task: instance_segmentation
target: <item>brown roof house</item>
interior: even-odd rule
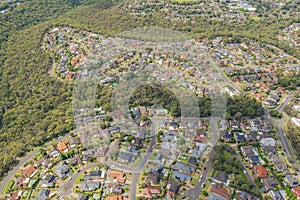
[[[66,153],[70,150],[69,147],[68,142],[64,141],[62,141],[57,144],[57,149],[62,153]]]
[[[22,174],[29,178],[31,178],[37,174],[38,172],[38,170],[32,165],[28,165],[22,172]]]

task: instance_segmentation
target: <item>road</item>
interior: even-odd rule
[[[122,164],[116,162],[108,161],[105,163],[107,166],[115,169],[121,171],[132,173],[133,175],[132,185],[130,193],[131,199],[135,200],[136,196],[136,188],[138,183],[139,177],[147,162],[150,157],[156,142],[156,134],[155,124],[158,122],[154,119],[152,120],[151,135],[151,139],[149,147],[146,153],[143,157],[139,165],[135,168]],[[80,174],[96,166],[101,163],[95,163],[85,167],[79,172],[75,172],[71,178],[59,188],[59,193],[61,197],[63,197],[71,195],[73,186],[74,186],[76,180]]]
[[[205,166],[206,170],[203,170],[202,178],[199,181],[196,187],[187,191],[187,195],[189,198],[190,199],[195,200],[199,198],[201,190],[202,190],[202,186],[205,182],[207,178],[209,172],[212,165],[211,163],[211,159],[215,154],[216,153],[212,148],[212,150],[209,155],[209,157],[207,161]]]
[[[297,165],[299,172],[300,170],[300,165],[294,155],[289,144],[283,129],[284,125],[285,118],[283,114],[283,116],[284,117],[279,120],[278,120],[271,118],[269,110],[265,109],[266,114],[266,118],[275,125],[276,131],[278,135],[281,142],[282,147],[284,150],[286,155],[291,158],[293,162]],[[293,97],[295,92],[291,92],[285,99],[278,107],[273,110],[275,110],[282,113],[284,112],[283,110],[286,105],[291,101]]]
[[[29,153],[29,154],[24,157],[20,159],[20,161],[17,166],[14,167],[6,176],[1,182],[0,185],[0,193],[2,190],[6,185],[9,180],[13,179],[13,177],[17,172],[24,164],[32,159],[41,152],[40,151],[39,149],[34,151]],[[62,140],[69,136],[71,134],[66,134],[66,135],[58,137],[59,140]],[[49,143],[45,145],[45,148],[48,148],[51,144]]]
[[[23,158],[22,159],[18,164],[18,165],[13,168],[6,176],[2,181],[0,185],[0,191],[2,191],[2,190],[6,185],[9,180],[13,179],[13,177],[17,172],[24,164],[30,160],[40,152],[40,150],[36,150],[30,153],[26,156]]]

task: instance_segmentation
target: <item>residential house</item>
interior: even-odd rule
[[[188,165],[180,162],[176,162],[175,164],[171,166],[171,169],[175,170],[189,174],[193,173],[194,171],[195,173],[196,168],[193,166]]]
[[[152,199],[154,198],[161,193],[161,187],[146,187],[144,191],[144,197],[147,199]]]
[[[237,193],[236,199],[239,200],[257,200],[257,198],[256,198],[252,195],[244,191],[243,191],[239,193]]]
[[[43,187],[50,187],[54,186],[54,185],[56,182],[56,178],[55,176],[51,174],[48,174],[44,176],[40,182],[42,188]]]
[[[272,146],[264,146],[260,149],[262,149],[262,153],[263,152],[267,155],[277,155],[278,153],[276,147]]]
[[[258,166],[254,166],[255,171],[256,169],[257,175],[259,178],[267,178],[268,176],[268,172],[266,168],[265,168],[261,165],[256,165]]]
[[[285,183],[293,188],[298,186],[299,184],[298,180],[293,176],[289,175],[288,174],[285,178]]]
[[[77,137],[71,137],[70,140],[70,144],[71,148],[73,148],[81,144],[80,141],[81,140]]]
[[[255,153],[254,148],[253,146],[242,146],[241,149],[242,154],[247,157],[252,155],[256,155],[256,151]]]
[[[198,159],[195,157],[190,157],[188,161],[188,164],[192,165],[196,167],[198,164]]]
[[[123,196],[121,195],[117,195],[119,196],[107,196],[106,195],[105,200],[123,200]]]
[[[100,188],[101,183],[99,182],[83,182],[81,186],[81,191],[85,192],[89,192],[94,191]]]
[[[9,200],[20,200],[23,194],[23,191],[13,191],[15,192],[11,193]]]
[[[55,170],[54,170],[56,174],[57,174],[59,178],[64,179],[67,175],[69,172],[69,168],[64,164],[59,165]]]
[[[110,178],[115,182],[117,182],[123,184],[127,181],[126,180],[124,176],[124,172],[115,171],[111,170],[109,170],[107,174],[109,178]]]
[[[221,132],[221,139],[223,139],[225,141],[229,141],[233,139],[233,137],[231,133],[229,131],[225,130]]]
[[[163,168],[161,167],[156,167],[152,169],[151,169],[147,176],[146,180],[150,181],[153,184],[158,184],[163,177],[164,173],[163,175]]]
[[[264,184],[265,189],[268,191],[273,189],[277,187],[278,184],[276,178],[274,177],[268,177],[270,178],[265,178],[261,179],[263,184]]]
[[[236,138],[236,141],[239,143],[243,143],[247,142],[246,138],[244,133],[237,133],[235,134]]]
[[[81,194],[78,198],[77,200],[88,200],[88,196],[83,194]]]
[[[277,200],[285,200],[285,199],[279,191],[275,190],[272,190],[269,192],[272,199]]]
[[[191,181],[192,177],[188,175],[181,173],[177,171],[174,171],[173,176],[174,178],[182,182],[189,181]]]
[[[38,172],[38,169],[32,165],[29,165],[22,171],[22,175],[27,176],[25,177],[31,178],[35,176]]]
[[[264,138],[262,139],[261,139],[260,143],[262,147],[271,146],[275,147],[276,145],[276,140],[272,138]]]
[[[108,148],[104,146],[102,146],[98,148],[95,154],[96,157],[104,157],[106,155]]]
[[[59,151],[58,151],[55,149],[53,149],[53,150],[49,152],[49,156],[53,158],[55,158],[59,156],[60,155]]]
[[[228,179],[228,175],[223,171],[218,171],[218,172],[214,178],[214,181],[218,183],[225,183],[223,184],[227,185]]]
[[[41,190],[39,191],[37,197],[36,195],[36,200],[48,200],[49,199],[49,195],[50,191],[46,189],[47,190]]]
[[[231,200],[231,196],[228,191],[219,184],[216,184],[212,186],[209,197],[208,196],[208,200]]]
[[[100,170],[96,170],[96,171],[89,172],[88,174],[84,176],[84,181],[96,180],[101,179],[102,172]]]
[[[292,188],[292,191],[297,198],[298,199],[300,199],[300,186],[296,186],[298,187]]]
[[[65,153],[66,153],[70,150],[68,144],[69,146],[68,142],[64,141],[62,141],[57,144],[57,148],[59,152],[64,154]]]
[[[180,188],[180,184],[174,181],[169,181],[167,184],[167,195],[168,197],[172,197],[176,196],[179,192]]]
[[[260,164],[260,160],[258,156],[256,155],[249,155],[247,158],[251,164],[252,167]]]

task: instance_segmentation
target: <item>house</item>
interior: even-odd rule
[[[123,200],[123,196],[119,195],[120,196],[106,196],[105,200]]]
[[[261,149],[263,150],[261,151],[268,155],[277,155],[278,153],[276,147],[272,146],[263,146]]]
[[[85,192],[89,192],[94,191],[100,188],[100,184],[101,186],[100,182],[83,182],[81,186],[81,191]]]
[[[77,137],[71,137],[70,140],[70,146],[73,148],[81,144],[80,141],[81,140]]]
[[[273,198],[271,199],[278,200],[285,200],[285,199],[279,191],[275,190],[272,190],[269,192],[271,197]]]
[[[255,150],[254,152],[254,147],[252,146],[242,146],[241,149],[242,154],[247,157],[252,155],[256,155]]]
[[[299,184],[298,180],[293,176],[289,175],[288,174],[285,178],[285,180],[286,184],[292,187],[293,188],[298,186]]]
[[[146,187],[144,191],[144,197],[147,199],[152,199],[154,198],[161,193],[161,187]]]
[[[94,180],[101,179],[101,174],[103,173],[99,170],[94,171],[88,173],[88,174],[84,176],[84,181]]]
[[[172,197],[176,196],[179,192],[180,188],[180,184],[176,182],[172,181],[169,181],[166,188],[167,188],[167,196]]]
[[[242,133],[238,133],[234,134],[236,135],[236,141],[239,143],[243,143],[247,142],[245,135]]]
[[[88,200],[88,196],[83,194],[81,194],[78,198],[77,200]]]
[[[31,178],[35,176],[38,172],[38,171],[33,165],[29,165],[22,171],[22,175],[24,175],[29,178]]]
[[[124,173],[122,172],[115,171],[109,170],[109,172],[107,174],[109,178],[110,178],[115,182],[117,182],[123,184],[127,181],[126,180],[124,177]]]
[[[41,187],[50,187],[54,186],[54,185],[56,181],[56,177],[54,175],[48,174],[47,175],[43,177],[41,181],[40,180]]]
[[[257,200],[257,198],[256,198],[252,195],[244,191],[243,191],[239,193],[238,193],[236,197],[237,200]]]
[[[113,126],[109,128],[110,133],[113,134],[120,133],[120,127],[116,126]]]
[[[220,183],[228,184],[227,183],[228,179],[228,175],[223,171],[218,171],[218,172],[214,178],[215,182]]]
[[[292,188],[292,191],[297,198],[298,199],[300,199],[300,186],[296,186],[298,187]]]
[[[253,143],[257,142],[257,138],[254,132],[252,131],[250,131],[250,133],[246,135],[246,140],[248,143],[252,143],[253,141]]]
[[[23,188],[27,187],[28,184],[30,180],[31,179],[23,175],[21,175],[21,176],[17,178],[17,184],[16,182],[17,188]]]
[[[170,122],[168,126],[169,130],[176,130],[178,127],[178,123],[174,122]]]
[[[177,171],[174,171],[173,176],[174,178],[182,182],[189,181],[191,181],[192,177],[188,175],[181,173]]]
[[[23,191],[13,191],[15,192],[11,193],[9,200],[20,200],[23,194]]]
[[[271,146],[275,147],[276,145],[276,140],[272,138],[264,138],[262,139],[261,139],[260,143],[262,147]]]
[[[261,165],[256,165],[258,166],[254,166],[255,171],[256,169],[257,175],[259,178],[267,178],[268,176],[268,172],[266,168],[265,168]]]
[[[219,184],[216,184],[212,186],[209,197],[208,196],[208,200],[231,200],[231,196],[228,191]]]
[[[190,157],[188,161],[188,164],[190,164],[194,166],[197,166],[198,165],[198,161],[196,157]]]
[[[67,153],[69,151],[68,142],[64,141],[62,141],[57,144],[57,148],[60,153]]]
[[[64,179],[67,175],[69,172],[69,168],[64,164],[59,165],[55,170],[54,169],[55,173],[60,177],[58,178]]]
[[[53,164],[48,158],[44,157],[42,157],[39,161],[43,167],[47,168],[51,168]]]
[[[49,195],[50,191],[46,189],[47,190],[41,190],[39,191],[37,197],[36,195],[36,200],[48,200],[49,199]]]
[[[148,180],[153,184],[158,184],[163,177],[164,173],[163,175],[163,168],[161,167],[157,167],[159,168],[155,168],[151,169],[147,176],[147,180]]]
[[[259,157],[256,155],[249,155],[247,158],[253,167],[254,166],[261,164],[260,163]]]
[[[265,178],[261,179],[263,184],[264,184],[265,189],[268,191],[273,189],[277,187],[278,184],[276,179],[273,177],[268,177],[270,178]]]
[[[171,169],[175,170],[189,174],[190,174],[194,172],[195,172],[196,168],[192,166],[179,162],[176,162],[175,164],[171,166]]]
[[[100,147],[97,149],[97,150],[95,154],[96,157],[104,157],[106,155],[108,148],[104,146]]]
[[[60,155],[59,151],[58,151],[54,149],[53,150],[49,152],[49,156],[53,158],[55,158],[59,156]]]
[[[122,161],[127,164],[134,162],[136,158],[137,157],[128,152],[122,152],[122,150],[119,154],[118,159],[120,159]]]
[[[223,141],[228,141],[232,140],[233,137],[232,134],[228,131],[225,130],[221,132],[221,139],[225,140]]]

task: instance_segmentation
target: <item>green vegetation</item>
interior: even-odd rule
[[[286,126],[285,127],[286,134],[293,148],[294,152],[298,159],[300,159],[300,137],[299,135],[300,131],[300,127],[295,126],[291,121],[288,121]]]
[[[131,97],[130,102],[130,106],[145,106],[149,107],[155,105],[160,105],[169,110],[169,111],[171,115],[176,117],[180,116],[180,104],[173,92],[169,90],[168,89],[156,84],[146,84],[148,85],[144,85],[137,90]]]
[[[279,118],[283,118],[281,117],[283,116],[281,112],[275,110],[271,110],[270,113],[271,117],[277,118],[281,119]]]
[[[215,173],[218,171],[223,171],[227,173],[228,175],[233,174],[235,175],[234,181],[229,185],[232,187],[252,194],[258,197],[260,197],[260,193],[258,189],[253,183],[248,180],[246,176],[243,172],[243,166],[241,162],[239,160],[236,154],[234,149],[233,149],[228,145],[222,145],[220,146],[215,146],[214,149],[217,153],[211,158],[212,163],[212,167]]]
[[[12,189],[12,188],[15,183],[13,180],[9,180],[6,185],[1,192],[2,194],[6,194],[10,193],[10,189]]]
[[[196,38],[213,38],[217,36],[229,36],[235,41],[240,41],[252,39],[274,45],[299,58],[300,50],[292,48],[286,43],[274,39],[280,29],[295,21],[292,19],[260,18],[259,22],[250,19],[244,22],[238,23],[223,21],[214,21],[204,18],[199,18],[195,23],[171,22],[157,13],[143,18],[136,18],[122,11],[117,1],[99,0],[59,0],[55,1],[39,0],[29,0],[5,13],[0,15],[1,26],[0,33],[0,85],[1,89],[0,96],[0,148],[2,153],[0,157],[0,179],[17,163],[17,158],[34,148],[41,145],[55,137],[69,132],[73,127],[70,95],[72,90],[72,85],[50,76],[48,72],[52,64],[52,60],[41,48],[41,42],[45,33],[54,27],[65,26],[81,29],[109,36],[137,27],[146,26],[162,27],[185,32],[190,36]],[[237,99],[228,101],[231,107],[227,110],[229,118],[239,118],[245,116],[262,115],[262,110],[259,105],[243,96]],[[111,88],[99,88],[97,104],[108,110],[110,109],[109,103]],[[175,100],[171,97],[157,101],[169,108],[174,115],[178,115],[179,111]],[[202,99],[199,104],[203,106],[203,115],[209,115],[209,100]],[[284,86],[286,81],[281,81]],[[156,100],[154,95],[152,101]],[[157,90],[157,95],[161,92]],[[172,104],[167,104],[173,100]]]
[[[298,87],[300,87],[300,73],[296,73],[296,71],[294,74],[290,75],[286,76],[288,75],[283,75],[283,74],[279,72],[277,73],[278,81],[278,85],[284,87],[288,90],[294,90]]]

